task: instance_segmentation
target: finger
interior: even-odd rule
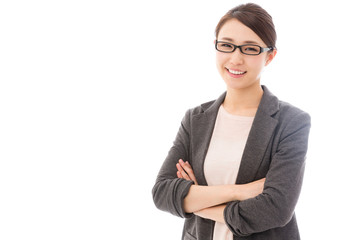
[[[182,168],[178,162],[176,165],[177,170],[180,171],[182,170]]]
[[[188,180],[191,180],[187,173],[179,163],[177,164],[176,164],[179,174],[180,172],[181,178]]]
[[[176,166],[179,172],[180,170],[180,173],[183,169],[181,165],[181,163],[182,159],[179,159],[179,161],[176,165]]]
[[[187,174],[181,166],[180,164],[176,164],[177,169],[178,169],[177,173],[178,177],[186,179],[186,178],[190,178],[187,176]]]
[[[194,181],[195,184],[198,185],[196,178],[191,166],[188,161],[184,163],[183,163],[182,167],[184,168],[186,172],[190,179],[190,180]]]
[[[176,165],[177,171],[178,169],[177,174],[178,178],[184,178],[181,173],[182,169],[182,168],[178,162]]]
[[[187,173],[183,170],[181,171],[180,172],[180,173],[183,179],[185,179],[191,181],[191,180]]]
[[[186,163],[181,159],[180,158],[179,162],[181,166],[185,171],[189,173],[190,172],[192,172],[192,168],[191,166],[187,161]]]
[[[196,181],[196,179],[191,166],[188,162],[184,163],[183,161],[180,161],[181,166],[187,173],[192,180]]]

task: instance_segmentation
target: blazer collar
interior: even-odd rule
[[[266,86],[262,85],[263,90],[264,92],[258,108],[258,112],[264,112],[264,114],[271,116],[272,116],[279,111],[279,101],[277,97],[270,92]]]
[[[264,86],[262,86],[264,92],[261,100],[252,126],[249,135],[244,151],[239,171],[236,182],[238,184],[253,181],[256,176],[256,173],[261,163],[263,155],[270,140],[274,130],[277,124],[277,120],[271,117],[279,110],[279,100]],[[194,141],[193,142],[194,156],[193,167],[198,181],[200,185],[207,185],[204,173],[204,163],[205,159],[211,139],[217,116],[218,111],[226,96],[226,92],[224,92],[217,100],[202,104],[200,113],[193,116],[194,125],[193,132]]]

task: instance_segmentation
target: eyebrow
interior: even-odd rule
[[[248,41],[244,41],[244,44],[255,44],[259,45],[259,43],[255,41],[247,40]],[[227,37],[224,37],[220,39],[223,41],[228,41],[233,42],[235,41],[231,38]]]

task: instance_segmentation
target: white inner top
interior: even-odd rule
[[[255,117],[248,117],[228,114],[221,104],[217,117],[209,148],[205,159],[204,168],[204,172],[206,180],[209,186],[216,185],[235,184],[239,169],[241,160],[245,146],[254,118]],[[218,222],[215,223],[213,240],[232,240],[233,236],[232,234],[225,224]]]

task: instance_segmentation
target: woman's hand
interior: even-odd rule
[[[194,174],[191,166],[187,161],[185,162],[181,159],[180,158],[179,163],[176,164],[177,170],[178,170],[177,173],[178,178],[182,178],[190,181],[194,181],[195,185],[198,185],[196,178]]]

